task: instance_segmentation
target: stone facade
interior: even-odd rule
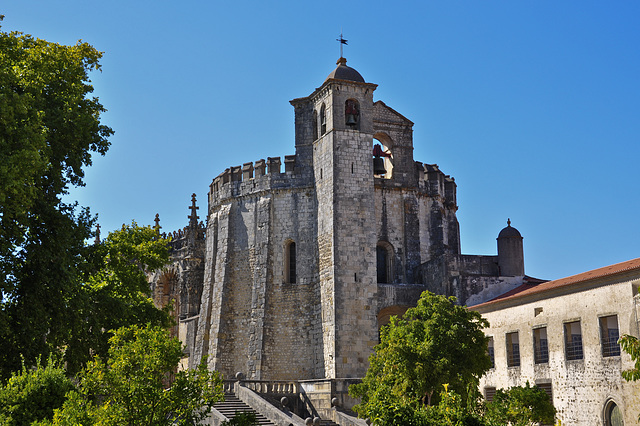
[[[481,389],[490,400],[495,389],[523,385],[527,382],[538,385],[550,393],[561,425],[606,425],[619,424],[613,418],[622,416],[625,424],[635,424],[640,413],[640,383],[626,382],[621,376],[621,371],[634,367],[629,355],[620,351],[617,339],[624,334],[639,336],[638,316],[640,301],[638,290],[640,283],[640,259],[634,260],[534,286],[524,286],[493,301],[474,306],[491,324],[485,333],[491,337],[490,352],[494,358],[494,367],[481,379]]]
[[[226,169],[210,183],[205,236],[195,218],[174,243],[174,265],[151,279],[160,306],[174,299],[179,306],[179,333],[187,345],[185,364],[192,367],[206,357],[209,366],[232,378],[238,370],[253,380],[307,380],[363,377],[368,366],[368,358],[378,340],[378,329],[393,315],[402,314],[426,289],[479,303],[520,285],[526,278],[517,266],[523,257],[505,255],[522,251],[522,237],[515,238],[503,254],[515,276],[501,277],[501,257],[461,255],[455,181],[435,165],[413,161],[413,123],[381,101],[372,99],[377,86],[366,81],[342,59],[323,84],[306,97],[292,100],[295,119],[295,154],[258,160]],[[190,307],[197,292],[197,309],[183,309],[188,294]],[[196,217],[194,200],[190,218]],[[190,293],[183,288],[198,289]]]

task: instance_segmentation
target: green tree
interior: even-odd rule
[[[8,376],[8,372],[20,369],[21,355],[28,365],[33,365],[40,354],[45,354],[65,340],[68,330],[67,321],[84,274],[85,240],[91,236],[92,218],[88,211],[62,201],[70,185],[83,186],[83,167],[91,165],[93,153],[105,154],[109,146],[108,138],[113,131],[100,123],[100,116],[105,110],[97,98],[88,96],[93,90],[88,76],[90,71],[99,70],[101,53],[88,44],[80,42],[72,46],[63,46],[16,32],[0,32],[0,159],[0,290],[0,338],[4,344],[0,355],[0,375]]]
[[[487,423],[492,426],[500,426],[508,424],[515,426],[529,426],[537,424],[553,424],[555,420],[555,415],[556,411],[545,391],[535,386],[531,387],[528,381],[525,386],[512,387],[507,390],[500,389],[496,391],[493,401],[486,404],[487,409],[486,414]]]
[[[111,338],[107,362],[96,356],[81,375],[80,391],[70,393],[62,409],[56,410],[53,421],[54,425],[84,424],[113,425],[190,425],[197,424],[208,416],[214,403],[223,398],[222,381],[217,372],[208,371],[204,363],[194,370],[176,372],[182,353],[181,343],[175,338],[170,337],[168,331],[160,327],[134,326],[118,329]]]
[[[477,313],[455,303],[456,299],[424,292],[415,308],[409,309],[402,318],[392,317],[390,323],[381,329],[381,343],[375,347],[375,353],[370,356],[370,366],[362,383],[350,387],[349,391],[352,396],[362,398],[360,404],[353,408],[363,417],[367,417],[378,424],[420,424],[424,406],[431,405],[432,395],[438,395],[445,383],[466,402],[475,398],[479,377],[490,368],[490,360],[487,351],[488,338],[484,335],[483,328],[488,326],[488,322]],[[414,417],[412,413],[417,413],[414,420],[401,420]]]
[[[220,426],[254,426],[258,425],[257,418],[256,414],[252,412],[248,412],[236,411],[235,415],[229,420],[222,422]]]
[[[0,387],[0,424],[7,426],[29,425],[33,422],[51,418],[55,409],[61,407],[65,399],[65,394],[75,388],[63,369],[50,359],[45,367],[38,361],[35,368],[26,368],[23,364],[21,372],[13,374],[4,387]]]
[[[630,355],[631,358],[634,363],[634,367],[630,369],[626,370],[621,373],[623,378],[627,381],[637,381],[640,377],[640,340],[636,337],[629,335],[624,335],[620,338],[619,343],[623,351]],[[640,414],[638,420],[640,423]]]
[[[156,230],[148,226],[142,227],[134,222],[130,225],[123,225],[121,229],[110,233],[103,241],[93,246],[87,256],[88,272],[84,283],[79,290],[74,308],[69,313],[67,339],[63,342],[65,350],[64,356],[69,372],[74,373],[82,368],[93,354],[107,357],[112,331],[125,326],[150,324],[165,327],[172,325],[172,320],[168,310],[159,310],[153,304],[146,272],[162,268],[169,262],[168,240],[161,238]]]

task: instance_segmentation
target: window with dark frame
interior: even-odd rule
[[[583,348],[581,330],[580,321],[572,321],[564,324],[565,342],[565,348],[566,360],[579,360],[583,359]]]
[[[617,315],[612,315],[599,318],[600,330],[600,335],[602,351],[602,357],[620,356],[620,345],[618,344],[619,334]]]
[[[518,332],[506,333],[507,364],[508,367],[516,367],[520,366],[519,338]]]
[[[493,337],[489,337],[488,344],[488,354],[490,358],[491,364],[491,368],[495,368],[495,361],[494,342]]]
[[[546,327],[541,327],[533,329],[534,349],[534,360],[535,364],[548,363],[549,359],[548,343],[547,336],[547,331]]]
[[[296,243],[292,241],[287,244],[285,252],[286,257],[285,262],[285,267],[286,277],[285,282],[293,284],[297,283],[296,282]]]

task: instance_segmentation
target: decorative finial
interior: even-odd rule
[[[155,222],[154,229],[159,233],[161,226],[159,224],[160,220],[159,215],[160,214],[156,213],[154,221]]]
[[[96,244],[100,244],[101,240],[100,239],[100,225],[98,224],[96,224],[96,234],[94,242]]]
[[[346,39],[343,38],[342,30],[341,29],[340,38],[335,40],[340,43],[340,58],[343,58],[343,45],[347,45],[348,44]]]
[[[197,212],[196,211],[200,208],[196,206],[196,195],[194,192],[192,195],[192,200],[191,198],[192,203],[189,207],[190,211],[191,211],[191,215],[188,216],[188,219],[190,219],[190,224],[189,222],[190,227],[196,227],[198,226],[198,222],[199,216],[197,216]]]
[[[508,218],[507,223],[508,226],[511,226],[511,223],[510,218]]]

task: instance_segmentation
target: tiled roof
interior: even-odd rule
[[[559,288],[568,287],[594,279],[618,274],[634,270],[640,270],[640,258],[636,258],[631,260],[607,266],[564,278],[540,283],[526,283],[487,302],[471,307],[474,309],[480,307],[488,307],[498,302],[509,300],[514,300],[535,294],[539,294]]]

